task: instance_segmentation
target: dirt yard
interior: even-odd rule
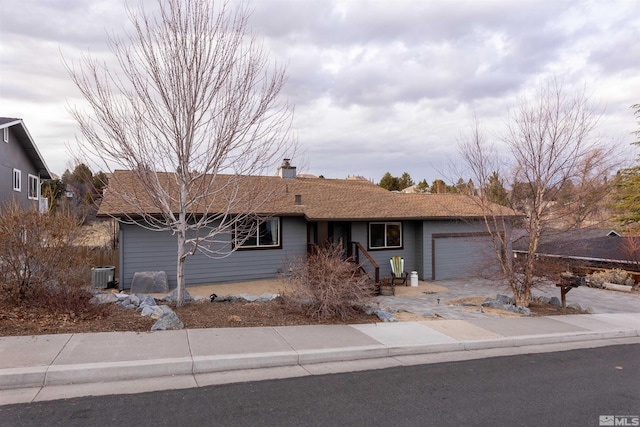
[[[320,322],[301,314],[288,311],[284,304],[278,300],[267,302],[221,302],[211,303],[208,299],[212,293],[222,296],[246,294],[258,296],[267,293],[287,294],[287,288],[283,282],[276,280],[265,280],[245,283],[189,287],[188,291],[193,297],[198,296],[207,298],[203,301],[189,303],[180,308],[172,307],[187,329],[206,328],[237,327],[285,326],[313,324],[357,324],[378,322],[379,318],[361,313],[346,321],[338,319]],[[0,301],[0,336],[7,336],[120,331],[129,331],[142,332],[149,331],[155,320],[142,316],[134,310],[122,308],[114,304],[105,305],[99,313],[89,316],[74,316],[68,313],[51,314],[41,309],[8,306],[5,301]],[[397,286],[395,296],[420,296],[426,293],[436,293],[446,288],[427,282],[420,282],[420,287],[411,287]],[[556,308],[540,307],[533,304],[531,308],[534,315],[571,314],[559,312]],[[421,316],[410,313],[397,313],[393,315],[399,321],[429,320]],[[160,298],[165,294],[156,294],[155,297]]]

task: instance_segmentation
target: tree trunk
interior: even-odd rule
[[[184,300],[185,278],[184,274],[185,270],[185,258],[184,254],[185,250],[184,246],[185,244],[185,235],[183,231],[178,231],[177,236],[178,243],[177,258],[177,285],[176,306],[181,308],[184,304]]]
[[[514,294],[514,298],[516,306],[529,307],[531,298],[531,291],[530,286],[524,286],[517,290]]]

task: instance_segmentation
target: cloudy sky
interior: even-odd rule
[[[604,138],[628,146],[637,127],[630,105],[640,102],[640,0],[584,1],[545,0],[541,1],[355,0],[252,0],[251,26],[262,36],[274,59],[288,65],[288,82],[284,93],[295,106],[295,127],[301,147],[305,150],[305,172],[336,179],[358,174],[377,182],[387,170],[397,177],[405,170],[416,180],[441,178],[449,160],[455,161],[457,140],[468,126],[474,111],[488,129],[498,130],[509,108],[514,106],[518,97],[553,74],[562,77],[567,87],[583,85],[604,110],[600,131]],[[0,116],[23,118],[52,172],[60,174],[71,165],[66,146],[74,145],[78,129],[66,108],[83,102],[62,65],[61,56],[73,62],[86,50],[99,56],[106,51],[106,31],[119,33],[127,22],[122,0],[1,0],[0,11]]]

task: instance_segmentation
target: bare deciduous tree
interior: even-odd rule
[[[507,118],[505,132],[497,138],[508,148],[504,160],[498,156],[496,146],[487,142],[476,119],[471,133],[460,145],[460,152],[476,183],[482,188],[487,188],[490,176],[496,171],[510,183],[512,190],[518,188],[525,196],[518,206],[512,206],[523,211],[522,227],[528,240],[528,250],[523,259],[514,260],[504,249],[510,247],[504,230],[508,229],[503,217],[494,211],[495,206],[488,203],[487,192],[482,192],[478,203],[482,205],[486,226],[492,238],[500,263],[502,272],[511,287],[517,305],[528,306],[534,281],[535,257],[541,234],[559,226],[565,229],[578,225],[584,220],[584,213],[607,195],[607,176],[615,158],[613,144],[605,148],[594,134],[600,116],[591,104],[584,92],[568,93],[557,80],[553,79],[540,86],[534,97],[521,99],[516,108]],[[568,182],[572,182],[572,203],[562,210],[554,209],[558,193]]]
[[[110,177],[109,197],[119,197],[134,209],[125,220],[155,231],[170,232],[177,236],[177,264],[178,306],[184,303],[185,259],[198,251],[212,257],[227,257],[235,248],[229,238],[235,224],[256,213],[273,194],[265,190],[258,195],[241,191],[243,176],[263,174],[284,157],[292,157],[295,146],[291,131],[292,109],[278,97],[285,81],[285,69],[271,65],[259,39],[248,27],[249,12],[244,8],[233,10],[227,2],[216,4],[206,0],[159,0],[156,12],[145,11],[141,2],[139,10],[128,10],[133,30],[123,38],[112,36],[108,39],[111,53],[116,60],[113,66],[86,55],[76,66],[67,65],[68,72],[90,106],[87,111],[76,108],[72,111],[84,138],[80,143],[83,159],[101,159],[102,170],[127,169],[134,174],[139,190],[135,195],[120,190],[117,172]]]

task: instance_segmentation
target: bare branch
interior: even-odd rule
[[[528,240],[528,250],[524,260],[515,261],[505,253],[505,248],[510,247],[510,241],[505,237],[508,224],[492,210],[487,189],[490,175],[499,168],[495,161],[495,148],[487,144],[476,119],[472,126],[472,132],[460,146],[460,153],[479,185],[486,226],[491,235],[496,253],[501,262],[501,268],[513,291],[517,305],[528,305],[534,280],[535,256],[541,235],[553,228],[566,228],[584,225],[597,209],[610,190],[608,176],[612,167],[617,163],[616,144],[605,145],[594,134],[600,115],[592,105],[584,90],[570,94],[557,79],[553,78],[541,86],[534,97],[520,99],[514,111],[510,112],[505,122],[505,130],[499,139],[509,149],[511,169],[506,172],[503,168],[501,177],[508,177],[511,187],[511,207],[524,213],[522,225]],[[570,191],[569,197],[561,203],[560,197]]]
[[[227,2],[216,4],[203,0],[158,0],[157,13],[146,12],[141,2],[139,10],[128,10],[133,30],[123,37],[109,36],[109,47],[117,62],[106,64],[86,54],[76,65],[65,64],[72,79],[87,101],[88,109],[73,108],[72,113],[84,138],[80,143],[82,158],[100,160],[103,169],[113,173],[108,195],[133,208],[126,212],[124,220],[152,230],[173,232],[178,236],[178,287],[180,296],[184,285],[180,276],[185,257],[199,251],[211,256],[227,256],[233,249],[228,237],[235,224],[259,211],[278,188],[267,191],[247,191],[242,184],[244,175],[261,175],[275,168],[276,162],[295,154],[295,141],[291,133],[292,109],[278,97],[286,81],[284,68],[271,65],[259,39],[248,27],[249,14],[246,8],[232,9]],[[131,171],[136,179],[133,187],[130,182],[117,182],[122,175],[113,172],[119,168]],[[209,250],[214,245],[219,248],[222,241],[224,249]]]

